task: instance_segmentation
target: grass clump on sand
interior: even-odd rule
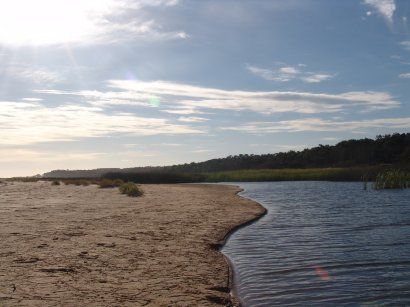
[[[100,188],[112,188],[119,187],[125,183],[120,179],[113,179],[115,180],[109,179],[102,179],[98,184]]]
[[[88,180],[82,179],[67,179],[62,182],[66,185],[85,186],[91,185],[90,184],[90,182]]]
[[[120,192],[131,197],[135,197],[142,196],[143,194],[143,192],[141,190],[135,183],[132,182],[128,182],[123,184],[119,187]]]
[[[55,186],[59,186],[60,185],[60,181],[56,180],[54,180],[53,182],[52,180],[52,185]]]
[[[385,189],[403,189],[410,188],[410,173],[396,169],[388,170],[381,172],[377,175],[373,184],[374,189],[378,190]]]

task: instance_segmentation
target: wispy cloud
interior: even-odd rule
[[[106,155],[106,153],[90,152],[60,152],[48,150],[49,151],[43,151],[31,149],[23,148],[12,148],[0,148],[0,159],[2,163],[7,162],[31,162],[29,163],[38,162],[47,162],[60,161],[75,160],[73,161],[82,160],[93,160],[99,157]]]
[[[317,83],[328,80],[335,76],[324,72],[315,72],[305,71],[306,65],[300,64],[296,67],[290,66],[284,66],[273,69],[269,69],[257,67],[258,66],[247,65],[247,70],[253,74],[266,80],[271,81],[286,82],[294,80],[299,80],[308,83]]]
[[[69,141],[92,137],[98,137],[120,135],[135,135],[139,136],[156,135],[191,134],[195,134],[204,132],[185,125],[181,125],[173,124],[164,119],[156,118],[140,117],[130,113],[117,113],[109,114],[102,112],[101,108],[70,105],[62,105],[55,107],[48,107],[40,103],[30,102],[11,102],[1,101],[0,106],[0,144],[29,144],[54,141]]]
[[[410,78],[410,73],[403,73],[399,75],[399,78],[403,78],[408,79]]]
[[[11,77],[17,79],[28,81],[39,84],[53,84],[58,83],[64,80],[63,76],[59,72],[52,71],[46,68],[27,65],[21,64],[10,64],[4,66],[2,71],[0,71],[0,75],[4,75],[7,77]]]
[[[112,105],[133,105],[150,107],[150,98],[154,97],[161,101],[161,106],[166,108],[165,112],[179,114],[185,110],[187,114],[193,114],[193,110],[198,110],[198,113],[212,109],[241,111],[248,110],[259,113],[267,114],[288,112],[312,114],[317,113],[330,113],[355,108],[362,111],[369,111],[395,108],[400,106],[399,102],[395,100],[393,96],[386,92],[364,91],[348,92],[337,94],[282,91],[235,91],[216,89],[162,81],[145,82],[124,80],[109,80],[108,87],[116,90],[110,91],[90,91],[68,92],[52,90],[38,90],[37,93],[60,95],[74,95],[81,96],[83,100],[94,106],[101,107]],[[170,107],[182,107],[173,112]]]
[[[410,129],[410,117],[403,118],[388,118],[372,119],[357,121],[340,121],[326,120],[318,118],[309,118],[294,120],[290,120],[271,122],[253,122],[241,126],[221,128],[227,130],[238,131],[256,134],[276,133],[285,132],[299,132],[306,131],[327,132],[331,131],[335,132],[340,131],[362,132],[372,128],[395,129]]]
[[[0,1],[0,19],[2,23],[0,30],[0,42],[9,45],[49,45],[71,43],[89,44],[94,43],[114,43],[125,40],[140,38],[153,40],[164,39],[185,39],[190,36],[183,31],[164,29],[155,17],[152,8],[159,7],[169,7],[175,6],[180,2],[175,0],[103,0],[93,1],[73,0],[69,1],[61,0],[18,0],[14,1]]]
[[[172,109],[165,109],[160,111],[162,112],[172,114],[184,115],[199,114],[208,114],[210,113],[203,112],[198,110],[193,107],[183,106],[176,106]]]
[[[402,56],[396,55],[392,55],[389,57],[397,61],[402,64],[406,65],[410,65],[410,62],[404,60]],[[410,40],[409,42],[409,49],[410,47]]]
[[[373,9],[380,15],[383,17],[390,27],[393,23],[393,21],[394,13],[396,9],[396,5],[394,0],[364,0],[365,4],[370,6]]]
[[[209,121],[208,120],[207,118],[197,117],[186,117],[182,116],[178,118],[178,121],[183,122],[197,122],[197,123]]]
[[[155,21],[156,20],[151,19],[146,21],[137,21],[133,20],[125,22],[119,23],[107,23],[102,27],[105,27],[104,35],[100,35],[99,37],[96,37],[95,42],[106,43],[118,43],[127,40],[142,38],[152,40],[150,41],[157,40],[188,39],[189,35],[183,31],[168,31],[164,30],[162,26]]]
[[[401,44],[399,45],[402,45],[405,49],[410,51],[410,41],[403,41],[399,43]]]
[[[198,153],[196,154],[205,153],[213,152],[216,150],[206,149],[198,149],[190,151],[192,153]]]
[[[40,98],[36,98],[28,97],[27,98],[23,98],[22,101],[35,102],[41,101],[44,99]]]

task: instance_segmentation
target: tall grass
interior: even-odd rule
[[[102,188],[110,188],[119,187],[124,184],[124,181],[120,179],[108,179],[104,178],[98,182],[99,187]]]
[[[396,169],[392,169],[381,172],[377,175],[375,180],[373,184],[373,188],[377,190],[386,189],[401,189],[410,188],[410,173],[408,172]]]
[[[89,180],[83,179],[64,179],[62,180],[65,185],[85,186],[87,186],[91,184]]]
[[[362,181],[363,174],[367,174],[367,178],[372,179],[382,168],[380,167],[359,167],[355,168],[320,168],[298,169],[270,169],[248,170],[231,171],[223,172],[209,173],[205,174],[207,182],[222,182],[269,181],[330,181]]]
[[[222,182],[277,181],[301,181],[305,180],[316,181],[365,181],[362,179],[366,177],[366,181],[373,181],[378,173],[390,167],[386,165],[384,166],[369,166],[345,168],[315,168],[293,169],[251,169],[231,171],[227,171],[203,173],[185,173],[163,172],[154,171],[152,172],[121,172],[109,173],[105,175],[103,180],[107,179],[112,180],[119,178],[126,182],[143,183],[183,183],[206,182]]]
[[[145,184],[172,183],[183,183],[202,182],[206,180],[206,175],[202,174],[184,173],[162,172],[115,172],[109,173],[103,176],[103,180],[107,179],[111,180],[120,179],[126,182],[131,182]]]
[[[120,186],[119,189],[121,193],[127,195],[131,197],[135,197],[142,196],[143,194],[143,193],[140,189],[135,183],[129,182],[127,183],[125,183]]]

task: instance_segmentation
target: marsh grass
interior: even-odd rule
[[[98,184],[100,188],[112,188],[119,187],[124,184],[124,181],[120,179],[103,179],[99,181]]]
[[[202,174],[192,173],[179,173],[159,171],[154,171],[152,172],[113,172],[105,174],[103,180],[108,179],[112,180],[119,179],[123,180],[125,182],[131,182],[143,184],[149,184],[172,183],[185,183],[202,182],[206,181],[206,175]]]
[[[64,179],[63,182],[66,185],[84,186],[86,186],[90,185],[91,182],[89,180],[83,179]]]
[[[11,178],[7,178],[6,181],[15,182],[27,182],[25,183],[33,182],[37,182],[41,180],[41,178],[35,177],[13,177]]]
[[[403,189],[410,188],[410,173],[402,170],[394,169],[390,169],[392,170],[388,170],[378,173],[373,184],[373,188],[377,190],[386,189]]]
[[[129,182],[122,184],[119,188],[119,189],[121,193],[131,197],[135,197],[142,196],[143,194],[143,192],[141,190],[135,183],[131,182]]]
[[[205,174],[207,182],[225,182],[266,181],[363,181],[363,174],[366,174],[369,181],[381,168],[379,167],[359,167],[355,168],[318,168],[296,169],[269,169],[247,170],[207,173]]]

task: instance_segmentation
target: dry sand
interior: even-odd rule
[[[82,187],[70,186],[53,186],[48,182],[32,183],[9,183],[0,187],[0,306],[203,306],[229,305],[228,281],[229,269],[223,255],[211,247],[219,243],[232,228],[262,214],[265,210],[258,204],[235,195],[240,190],[232,186],[204,185],[143,185],[144,197],[132,198],[119,194],[118,189],[99,189],[95,186]]]

